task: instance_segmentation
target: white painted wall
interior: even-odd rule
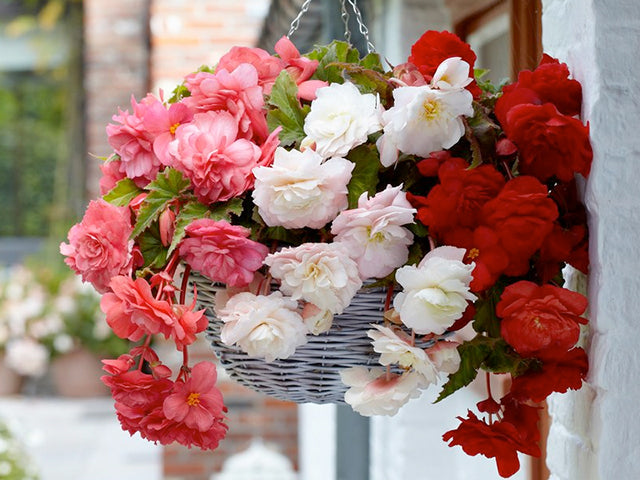
[[[584,95],[583,117],[589,121],[595,156],[591,174],[585,188],[585,200],[590,216],[590,251],[591,265],[589,288],[591,331],[589,383],[581,391],[553,397],[550,408],[553,419],[549,441],[549,463],[553,480],[616,480],[640,478],[640,417],[639,413],[640,385],[637,379],[640,374],[640,323],[638,319],[640,304],[638,273],[640,266],[638,251],[640,235],[640,170],[637,165],[640,154],[640,80],[640,64],[637,59],[640,48],[640,3],[636,0],[543,0],[543,43],[545,51],[568,63],[573,74],[583,85]]]

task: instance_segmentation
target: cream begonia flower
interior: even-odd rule
[[[307,136],[303,143],[307,145],[315,143],[315,150],[324,158],[345,156],[352,148],[366,142],[369,135],[380,130],[382,126],[380,120],[380,110],[378,98],[372,94],[362,94],[355,85],[349,82],[342,84],[334,83],[326,87],[316,90],[317,98],[312,101],[310,111],[304,121],[304,131]]]
[[[394,187],[389,186],[369,199],[365,191],[358,200],[358,208],[342,211],[332,223],[331,232],[335,235],[334,242],[344,244],[347,248],[351,257],[357,262],[361,278],[383,278],[407,261],[409,253],[409,247],[413,242],[413,235],[404,225],[413,223],[416,210],[410,204],[400,186]]]
[[[458,371],[461,362],[461,358],[457,348],[461,344],[451,341],[438,341],[437,343],[425,351],[438,370],[448,374],[452,374]]]
[[[462,262],[466,249],[444,246],[433,250],[426,255],[418,266],[406,266],[399,269],[396,273],[396,280],[403,287],[403,291],[394,298],[394,307],[398,312],[403,323],[420,334],[441,334],[462,316],[468,305],[467,301],[474,301],[478,298],[470,292],[469,285],[472,280],[472,272],[475,267],[475,263],[467,264]]]
[[[437,90],[427,86],[402,86],[393,91],[395,102],[393,107],[383,113],[384,134],[376,141],[382,165],[388,167],[395,163],[399,152],[427,157],[431,152],[449,148],[456,144],[465,133],[465,128],[462,116],[473,116],[472,95],[468,90]]]
[[[328,310],[324,310],[311,303],[306,303],[302,310],[301,314],[304,322],[309,330],[314,336],[329,331],[333,323],[333,319],[334,315]]]
[[[302,152],[295,150],[289,151],[279,146],[275,152],[274,161],[271,166],[254,168],[255,184],[252,195],[260,215],[268,226],[282,226],[286,228],[320,228],[335,218],[337,214],[348,206],[348,192],[347,187],[355,164],[343,158],[335,157],[323,162],[323,158],[310,148]]]
[[[294,247],[288,247],[267,256],[264,263],[270,267],[270,275],[281,282],[280,290],[295,300],[304,300],[314,304],[321,310],[327,310],[334,314],[341,314],[350,303],[353,297],[362,285],[358,270],[357,265],[349,256],[348,252],[342,245],[333,243],[307,243]]]
[[[247,292],[242,292],[231,297],[222,308],[216,310],[216,314],[224,324],[221,331],[221,341],[228,345],[237,345],[251,357],[262,357],[268,362],[289,357],[294,353],[296,348],[306,343],[308,330],[297,310],[297,302],[285,297],[279,292],[275,292],[267,296],[263,295],[257,295]]]
[[[380,359],[380,364],[387,366],[397,364],[405,368],[410,368],[424,377],[425,383],[429,384],[436,383],[438,379],[438,370],[433,362],[424,350],[411,345],[408,337],[399,330],[379,325],[371,325],[377,330],[370,330],[366,333],[372,340],[374,351],[381,354]]]
[[[350,387],[345,393],[345,402],[351,406],[358,414],[365,416],[380,415],[393,416],[398,412],[399,408],[406,404],[410,399],[419,397],[424,386],[424,377],[416,372],[407,372],[401,375],[391,373],[387,374],[383,368],[352,367],[341,371],[340,375],[343,383]]]

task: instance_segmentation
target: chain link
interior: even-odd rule
[[[369,35],[369,31],[363,20],[363,19],[360,9],[357,7],[356,0],[340,0],[341,6],[341,18],[344,24],[344,39],[351,45],[351,31],[349,27],[349,21],[350,17],[346,3],[347,1],[355,14],[359,33],[362,34],[366,42],[367,53],[371,53],[375,52],[375,47],[371,41]],[[293,33],[299,28],[301,18],[308,10],[312,0],[305,0],[301,7],[300,11],[291,23],[287,38],[290,38]]]
[[[297,16],[293,20],[290,25],[289,31],[286,38],[290,38],[293,33],[299,28],[300,21],[302,17],[308,10],[310,4],[312,0],[305,0],[301,7],[301,9]]]

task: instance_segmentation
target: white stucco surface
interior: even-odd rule
[[[549,463],[553,480],[611,480],[640,478],[640,421],[638,401],[640,389],[637,379],[640,369],[638,314],[640,310],[638,241],[640,237],[640,170],[637,165],[640,154],[640,136],[637,131],[640,120],[640,64],[637,59],[640,48],[640,3],[634,0],[543,0],[543,43],[545,51],[567,62],[573,74],[583,85],[584,101],[583,116],[590,124],[594,158],[591,174],[585,186],[585,200],[590,216],[590,254],[591,264],[589,287],[591,329],[589,354],[591,366],[587,384],[581,391],[554,397],[550,409],[553,419],[549,441]]]

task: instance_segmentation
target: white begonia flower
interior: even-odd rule
[[[312,334],[317,335],[327,332],[332,326],[334,315],[328,310],[324,310],[311,303],[306,303],[301,313],[303,320]]]
[[[294,353],[297,347],[306,343],[308,330],[297,310],[297,302],[285,297],[279,292],[275,292],[267,296],[263,295],[257,295],[247,292],[242,292],[231,297],[221,309],[216,308],[216,314],[224,324],[221,331],[221,341],[228,345],[237,345],[250,356],[263,358],[268,362],[289,357]]]
[[[361,195],[358,201],[358,208],[342,211],[335,219],[332,224],[331,232],[335,235],[334,243],[340,243],[344,245],[352,258],[357,262],[361,278],[381,278],[387,276],[396,268],[402,265],[407,261],[409,253],[409,247],[413,242],[413,235],[404,225],[413,223],[416,210],[410,204],[400,186],[394,187],[389,185],[386,189],[369,199],[366,191]]]
[[[381,354],[380,359],[380,364],[387,366],[397,364],[405,368],[410,368],[423,376],[427,384],[436,383],[438,379],[438,370],[434,363],[424,350],[411,345],[409,337],[400,330],[379,325],[371,325],[377,330],[368,330],[367,334],[372,340],[374,351]]]
[[[405,86],[396,88],[393,92],[395,102],[393,107],[383,113],[384,134],[376,141],[382,165],[388,167],[395,163],[399,152],[427,157],[431,152],[449,148],[456,144],[465,133],[465,128],[462,117],[473,115],[472,94],[466,89],[442,91],[434,89],[429,86]]]
[[[72,350],[74,346],[74,342],[72,337],[67,334],[61,334],[54,337],[53,344],[55,350],[60,353],[66,353]]]
[[[303,144],[310,144],[315,143],[315,150],[324,158],[336,156],[344,156],[354,147],[365,143],[369,135],[380,130],[382,126],[380,120],[380,109],[378,99],[374,94],[362,94],[355,85],[349,82],[343,84],[333,83],[326,87],[319,88],[316,92],[317,98],[312,101],[310,111],[304,120],[304,131],[307,136]]]
[[[41,377],[46,373],[49,360],[49,352],[43,345],[28,337],[24,337],[11,340],[7,343],[5,350],[5,359],[9,367],[20,375],[34,377]]]
[[[282,226],[286,228],[320,228],[335,218],[337,214],[348,206],[348,184],[355,164],[343,158],[335,157],[323,162],[323,157],[309,148],[302,152],[295,150],[287,150],[279,146],[275,152],[272,166],[254,168],[255,184],[252,196],[262,218],[268,226]]]
[[[437,343],[425,351],[438,370],[450,374],[457,372],[460,366],[461,358],[457,349],[460,344],[456,342],[448,341],[438,341]]]
[[[357,266],[343,246],[339,244],[317,243],[306,243],[296,247],[288,247],[267,256],[264,263],[270,267],[270,275],[281,282],[280,290],[295,300],[303,300],[315,304],[320,310],[327,310],[334,314],[341,314],[350,303],[353,297],[362,285]]]
[[[403,291],[394,298],[394,307],[398,312],[403,323],[420,334],[441,334],[462,316],[468,305],[466,301],[474,301],[478,298],[469,290],[469,285],[472,280],[472,274],[475,264],[466,264],[462,262],[466,249],[444,246],[433,250],[426,255],[418,266],[406,266],[398,269],[395,276],[398,283],[403,287]]]
[[[469,77],[470,65],[459,57],[452,57],[443,61],[438,67],[432,79],[431,84],[432,88],[437,88],[441,90],[458,90],[464,88],[474,80]]]
[[[345,402],[351,406],[353,410],[364,416],[380,415],[393,416],[398,412],[399,408],[406,404],[410,399],[419,397],[421,393],[420,389],[425,386],[423,376],[415,372],[407,372],[401,375],[386,372],[383,368],[351,367],[340,372],[342,382],[350,388],[345,393]]]

